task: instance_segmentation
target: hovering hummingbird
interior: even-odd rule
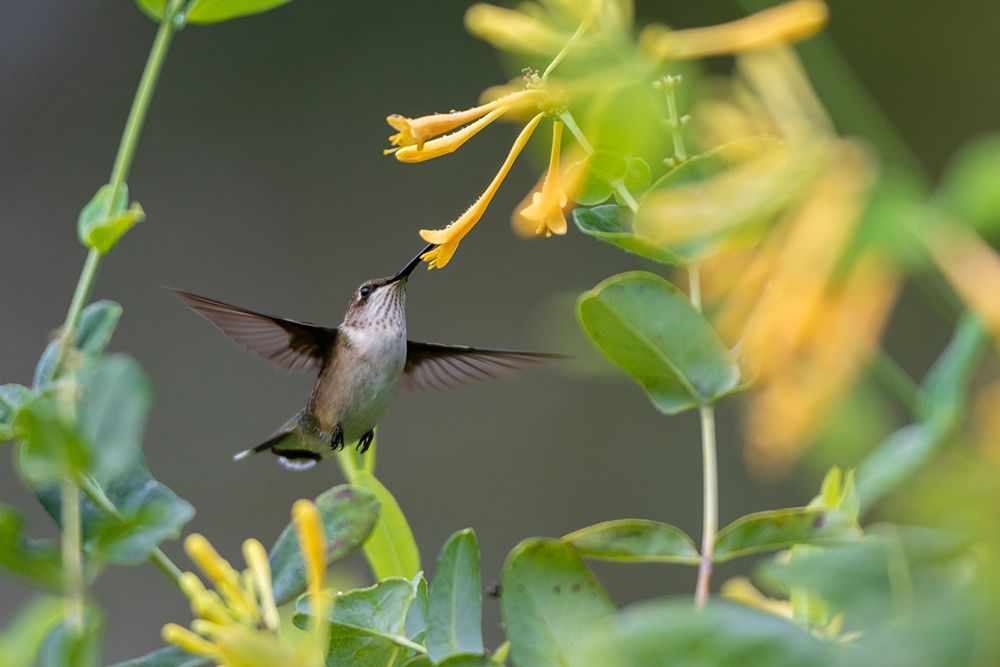
[[[561,355],[456,346],[407,340],[405,309],[405,289],[408,278],[432,244],[418,254],[393,276],[366,281],[354,292],[342,323],[335,328],[262,314],[183,291],[175,290],[187,306],[208,320],[239,345],[288,371],[312,370],[318,374],[308,404],[264,442],[233,457],[237,460],[270,449],[287,468],[307,468],[351,442],[363,453],[371,446],[375,427],[386,408],[397,384],[407,389],[431,389],[453,387],[469,381],[499,376]]]

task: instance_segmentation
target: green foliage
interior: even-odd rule
[[[438,663],[449,657],[464,654],[482,654],[484,649],[482,635],[482,593],[478,543],[474,531],[468,529],[455,533],[442,548],[429,594],[428,623],[426,642],[429,658]]]
[[[578,317],[583,329],[601,351],[643,386],[655,407],[665,414],[675,414],[691,408],[709,404],[736,389],[739,381],[739,370],[735,360],[701,314],[681,291],[665,280],[653,274],[642,272],[631,272],[611,277],[581,296],[578,305]]]
[[[83,354],[85,361],[94,360],[101,355],[109,343],[122,313],[122,307],[114,301],[101,300],[88,305],[82,310],[79,324],[75,332],[73,343],[73,349]],[[53,377],[58,356],[59,340],[54,340],[47,345],[36,366],[33,382],[36,388],[43,386]]]
[[[17,577],[40,587],[57,590],[62,582],[61,558],[58,545],[50,541],[34,541],[26,536],[23,529],[23,520],[19,512],[11,507],[0,504],[0,568]]]
[[[639,519],[622,519],[604,522],[583,528],[563,537],[561,541],[572,546],[582,557],[600,560],[627,562],[671,562],[693,564],[699,563],[699,553],[692,538],[675,526],[655,521]]]
[[[949,344],[929,371],[920,388],[920,418],[918,422],[903,427],[891,434],[868,455],[858,468],[858,489],[863,509],[868,509],[879,499],[897,488],[929,460],[932,455],[948,438],[967,409],[968,384],[986,345],[987,333],[981,322],[970,314],[965,314],[959,322]]]
[[[54,627],[44,641],[38,653],[37,667],[98,667],[102,664],[100,658],[103,633],[103,618],[98,609],[94,607],[86,607],[84,611],[82,628],[78,631],[69,626],[70,621],[65,619]]]
[[[406,617],[417,595],[420,578],[411,580],[393,577],[383,580],[368,588],[355,590],[335,595],[330,613],[330,647],[326,663],[332,665],[351,665],[355,667],[392,667],[417,646],[405,635]],[[307,596],[303,596],[296,604],[295,623],[300,627],[306,627],[310,613]]]
[[[175,647],[165,647],[140,657],[113,665],[112,667],[205,667],[212,664],[212,660],[208,658],[193,656]]]
[[[649,165],[641,158],[633,156],[626,156],[610,150],[598,150],[571,167],[569,179],[574,180],[578,179],[582,181],[579,187],[574,193],[574,201],[584,206],[592,206],[601,204],[614,195],[621,205],[627,203],[621,200],[621,192],[630,193],[634,196],[647,188],[651,181],[651,173]]]
[[[379,513],[379,505],[372,493],[364,489],[343,485],[331,488],[316,498],[315,503],[322,517],[326,539],[326,566],[345,557],[357,549],[369,535],[376,524]],[[306,575],[295,526],[291,524],[284,529],[272,548],[269,557],[275,601],[279,605],[290,602],[306,590]]]
[[[676,665],[691,667],[800,667],[804,665],[819,667],[830,664],[828,650],[819,642],[791,623],[768,613],[714,600],[702,611],[696,612],[688,598],[644,603],[623,611],[615,630],[601,640],[590,645],[590,650],[578,664],[588,667],[664,667]]]
[[[53,483],[64,477],[73,477],[89,469],[91,452],[71,421],[54,397],[48,394],[34,398],[21,406],[14,421],[13,430],[21,440],[19,455],[19,465],[22,476],[33,486]]]
[[[32,667],[37,664],[36,657],[43,643],[62,618],[65,610],[65,601],[46,598],[39,598],[26,605],[10,623],[0,635],[0,665],[7,667]]]
[[[197,24],[209,24],[259,13],[278,7],[292,0],[194,0],[188,4],[185,21]],[[148,15],[158,21],[163,19],[169,0],[136,0],[139,7]]]
[[[78,233],[81,243],[86,247],[96,250],[102,254],[108,253],[131,228],[145,218],[145,213],[137,201],[128,206],[128,186],[123,183],[116,193],[114,202],[111,201],[112,187],[108,184],[102,186],[81,212],[78,219]]]
[[[401,577],[412,580],[420,570],[420,554],[408,523],[398,503],[386,487],[367,470],[357,470],[350,479],[352,485],[371,492],[381,507],[379,518],[371,534],[364,545],[364,551],[376,579],[384,579],[390,577]]]
[[[632,224],[634,215],[627,207],[619,204],[606,204],[587,208],[576,208],[572,215],[574,222],[582,232],[634,254],[659,262],[672,265],[679,265],[685,262],[683,258],[664,248],[662,244],[658,244],[634,233]]]
[[[788,548],[795,545],[818,544],[834,544],[859,537],[857,531],[851,527],[849,521],[838,511],[815,507],[800,507],[759,512],[743,516],[720,530],[717,536],[713,556],[714,561],[723,562],[749,554]]]
[[[513,660],[518,667],[550,667],[554,665],[579,665],[588,654],[587,643],[596,640],[609,631],[614,621],[615,605],[573,548],[558,541],[531,539],[523,542],[509,554],[503,570],[501,580],[501,614],[509,641]]]
[[[946,171],[940,191],[945,203],[964,220],[970,222],[984,234],[995,239],[1000,228],[1000,190],[997,186],[997,179],[1000,172],[1000,135],[992,134],[977,138],[964,147],[953,157]]]

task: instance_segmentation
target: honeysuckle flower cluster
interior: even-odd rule
[[[300,499],[293,507],[292,515],[297,531],[308,584],[307,593],[311,608],[310,625],[307,639],[295,641],[282,636],[280,620],[274,597],[268,555],[262,544],[253,538],[243,543],[243,553],[247,568],[240,573],[213,548],[206,538],[194,533],[185,540],[185,550],[215,589],[208,589],[196,574],[186,571],[181,578],[181,588],[189,599],[195,618],[189,629],[173,623],[165,625],[162,632],[164,640],[192,654],[209,658],[226,667],[319,667],[325,664],[326,634],[326,614],[330,599],[322,593],[325,571],[325,538],[322,520],[318,510],[312,502]]]
[[[484,104],[456,112],[438,113],[412,118],[393,113],[386,120],[397,132],[389,137],[392,147],[385,151],[401,162],[414,163],[449,155],[496,120],[530,118],[523,126],[495,177],[475,202],[446,228],[420,231],[421,238],[435,246],[422,256],[432,269],[444,267],[451,261],[461,240],[479,223],[502,183],[538,125],[547,117],[552,120],[552,139],[548,169],[539,186],[526,197],[512,216],[513,228],[523,234],[551,236],[566,234],[566,208],[572,197],[574,182],[566,177],[562,158],[564,121],[577,100],[614,91],[630,84],[637,71],[643,77],[667,62],[762,49],[808,37],[825,24],[828,9],[821,0],[796,0],[746,18],[716,26],[686,30],[670,30],[662,26],[648,26],[637,42],[631,39],[633,12],[630,0],[567,0],[563,2],[528,3],[517,11],[479,3],[469,9],[465,22],[471,33],[502,49],[529,56],[551,58],[542,72],[530,70],[522,83],[491,89]],[[580,77],[569,76],[559,81],[549,77],[557,65],[575,55],[597,61]],[[619,46],[627,43],[635,56],[635,67],[622,68]],[[574,139],[585,152],[593,152],[594,146],[584,137],[574,132]]]

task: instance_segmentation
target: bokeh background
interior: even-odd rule
[[[176,286],[276,314],[335,325],[353,288],[366,278],[389,274],[422,246],[415,231],[454,219],[489,180],[514,131],[510,126],[484,133],[455,156],[415,167],[382,156],[388,112],[418,114],[468,105],[488,85],[507,79],[492,49],[468,36],[461,25],[467,1],[348,3],[298,0],[272,13],[179,33],[170,52],[128,185],[149,215],[103,266],[94,296],[122,302],[126,311],[111,348],[135,356],[151,376],[157,394],[145,448],[153,473],[199,510],[189,529],[206,533],[224,554],[235,558],[248,535],[270,542],[284,526],[294,499],[314,496],[340,479],[332,462],[299,475],[283,470],[268,456],[234,464],[231,453],[255,444],[301,406],[312,378],[283,375],[234,346],[157,286]],[[600,520],[629,516],[661,519],[700,535],[700,453],[696,414],[665,419],[621,375],[588,373],[586,360],[458,391],[398,396],[381,425],[378,470],[408,515],[430,570],[442,541],[455,530],[472,525],[480,535],[485,583],[497,578],[505,554],[524,536],[561,534]],[[36,358],[63,317],[85,254],[76,239],[75,216],[106,177],[155,26],[127,0],[79,3],[35,0],[5,4],[0,12],[0,381],[29,383]],[[829,34],[925,167],[936,175],[958,145],[996,125],[1000,110],[994,63],[1000,61],[1000,4],[989,0],[964,0],[946,5],[893,0],[871,3],[832,0]],[[434,341],[576,352],[587,348],[573,322],[572,297],[613,272],[636,267],[640,262],[573,232],[564,238],[529,243],[513,237],[508,215],[543,168],[526,159],[517,166],[484,220],[446,271],[417,274],[409,285],[410,336]],[[107,611],[106,660],[118,661],[156,647],[163,622],[188,619],[186,604],[150,566],[110,571],[94,590]],[[805,502],[814,493],[821,472],[807,463],[781,481],[755,479],[745,470],[736,406],[721,408],[721,523],[749,511]],[[917,294],[906,293],[893,319],[885,345],[914,375],[921,375],[949,333]],[[619,601],[692,590],[695,572],[688,567],[604,566],[598,572]],[[638,17],[685,28],[740,16],[737,4],[638,0]],[[0,501],[29,508],[30,531],[39,536],[54,533],[50,522],[6,464],[0,465]],[[0,623],[29,597],[28,590],[3,579],[0,583]],[[362,560],[354,559],[338,575],[360,584],[368,576]],[[747,568],[743,563],[719,569],[717,582]],[[495,638],[496,608],[487,604],[487,631]],[[178,562],[187,562],[176,542],[164,547]],[[849,133],[853,121],[847,113],[836,120]]]

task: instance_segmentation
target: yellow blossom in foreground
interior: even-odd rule
[[[472,206],[448,227],[440,230],[421,230],[420,235],[427,242],[438,246],[423,255],[423,259],[428,262],[431,268],[442,268],[448,263],[454,254],[460,241],[479,221],[518,156],[544,115],[540,112],[522,129],[500,169],[488,187]]]
[[[185,540],[185,550],[216,590],[208,590],[195,573],[187,572],[181,576],[181,588],[190,600],[195,619],[189,629],[172,623],[164,626],[162,633],[165,641],[193,654],[207,657],[226,667],[320,667],[325,663],[327,599],[321,594],[325,569],[325,538],[322,520],[314,503],[301,499],[294,505],[292,515],[299,536],[300,548],[305,564],[311,612],[310,641],[293,644],[281,637],[278,612],[274,599],[268,555],[259,541],[251,539],[244,542],[243,553],[248,568],[240,573],[215,550],[204,536],[193,534]]]
[[[524,109],[535,105],[546,96],[543,90],[537,89],[526,89],[517,91],[466,110],[431,114],[412,119],[398,114],[389,115],[386,119],[387,123],[399,132],[389,137],[390,143],[397,147],[415,146],[417,150],[422,149],[425,143],[433,138],[469,124],[503,107],[506,111]],[[391,153],[395,149],[388,149],[385,153]],[[486,126],[486,122],[475,131]],[[472,132],[465,139],[476,133]]]
[[[561,141],[563,122],[555,121],[553,125],[553,135],[549,166],[540,192],[534,192],[531,198],[531,204],[521,209],[519,215],[525,220],[527,225],[533,226],[535,234],[549,236],[554,233],[563,236],[567,230],[567,224],[563,209],[567,203],[567,196],[561,187],[560,176],[560,163]]]
[[[468,31],[473,35],[501,49],[543,55],[550,55],[560,49],[568,38],[568,34],[553,29],[534,16],[518,11],[481,3],[476,3],[468,9],[465,16],[465,24]]]
[[[827,22],[829,11],[827,5],[821,0],[794,0],[730,22],[713,26],[672,31],[662,26],[651,26],[645,29],[640,37],[640,43],[643,49],[657,60],[684,60],[739,53],[772,47],[803,40],[818,32]]]

